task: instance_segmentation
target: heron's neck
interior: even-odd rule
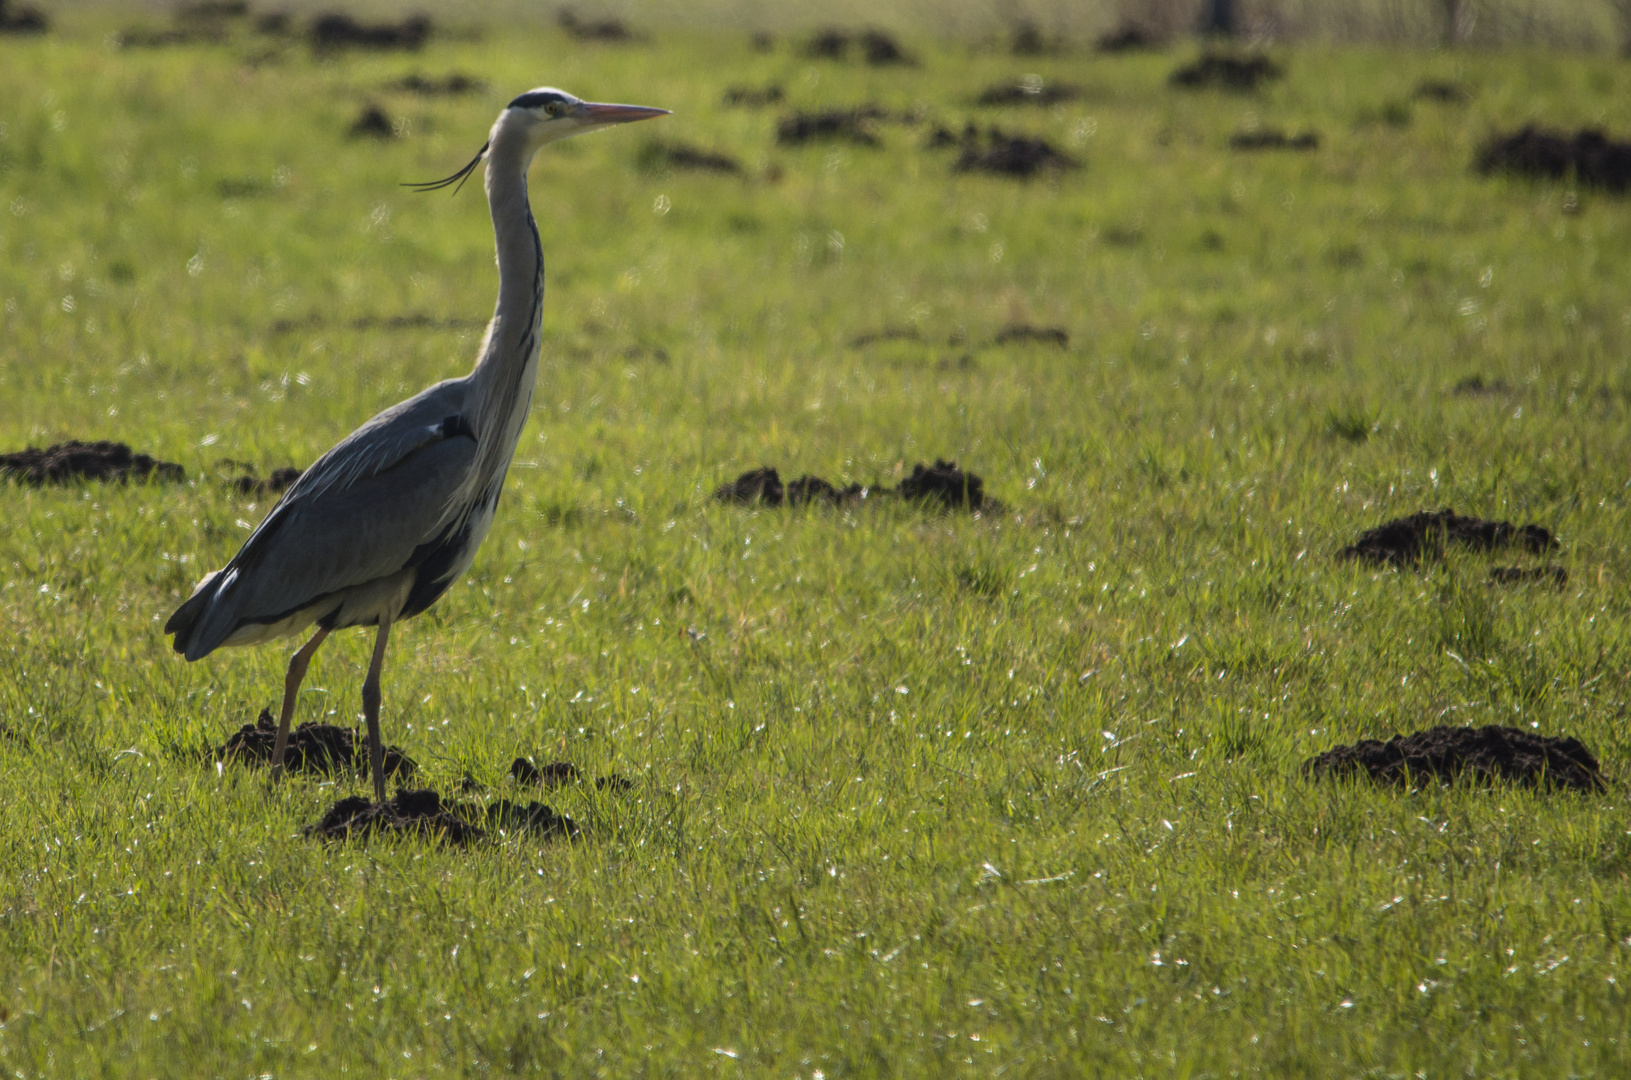
[[[542,246],[529,205],[526,176],[532,153],[496,139],[487,164],[486,187],[495,231],[500,288],[494,315],[473,373],[465,413],[473,425],[480,447],[477,473],[484,482],[501,481],[530,407],[536,376],[544,287]]]

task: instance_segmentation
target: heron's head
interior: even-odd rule
[[[641,106],[587,102],[557,88],[541,87],[519,95],[508,104],[493,126],[488,142],[464,168],[443,180],[407,185],[421,191],[436,190],[465,180],[489,153],[519,153],[523,169],[533,153],[546,144],[607,127],[669,114],[668,110]]]
[[[494,137],[513,131],[523,135],[533,148],[562,139],[620,124],[666,115],[669,110],[640,106],[586,102],[564,91],[549,87],[541,87],[519,95],[510,102],[495,125]]]

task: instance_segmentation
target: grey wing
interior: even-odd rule
[[[299,479],[222,571],[205,580],[165,627],[176,635],[175,648],[193,660],[215,649],[245,623],[272,623],[343,591],[399,573],[436,548],[438,540],[457,527],[462,511],[453,503],[475,461],[477,440],[457,409],[463,402],[462,379],[435,387],[375,417],[327,453]]]

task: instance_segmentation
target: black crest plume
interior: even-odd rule
[[[490,139],[469,163],[456,172],[445,178],[431,182],[409,183],[400,185],[419,192],[427,192],[439,190],[456,183],[455,194],[461,189],[464,183],[483,159],[490,147]]]

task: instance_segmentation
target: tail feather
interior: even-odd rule
[[[201,620],[216,597],[220,572],[216,571],[207,575],[199,582],[191,596],[177,608],[164,625],[163,633],[174,635],[173,648],[190,660],[198,659],[210,650],[196,651],[195,633]]]

